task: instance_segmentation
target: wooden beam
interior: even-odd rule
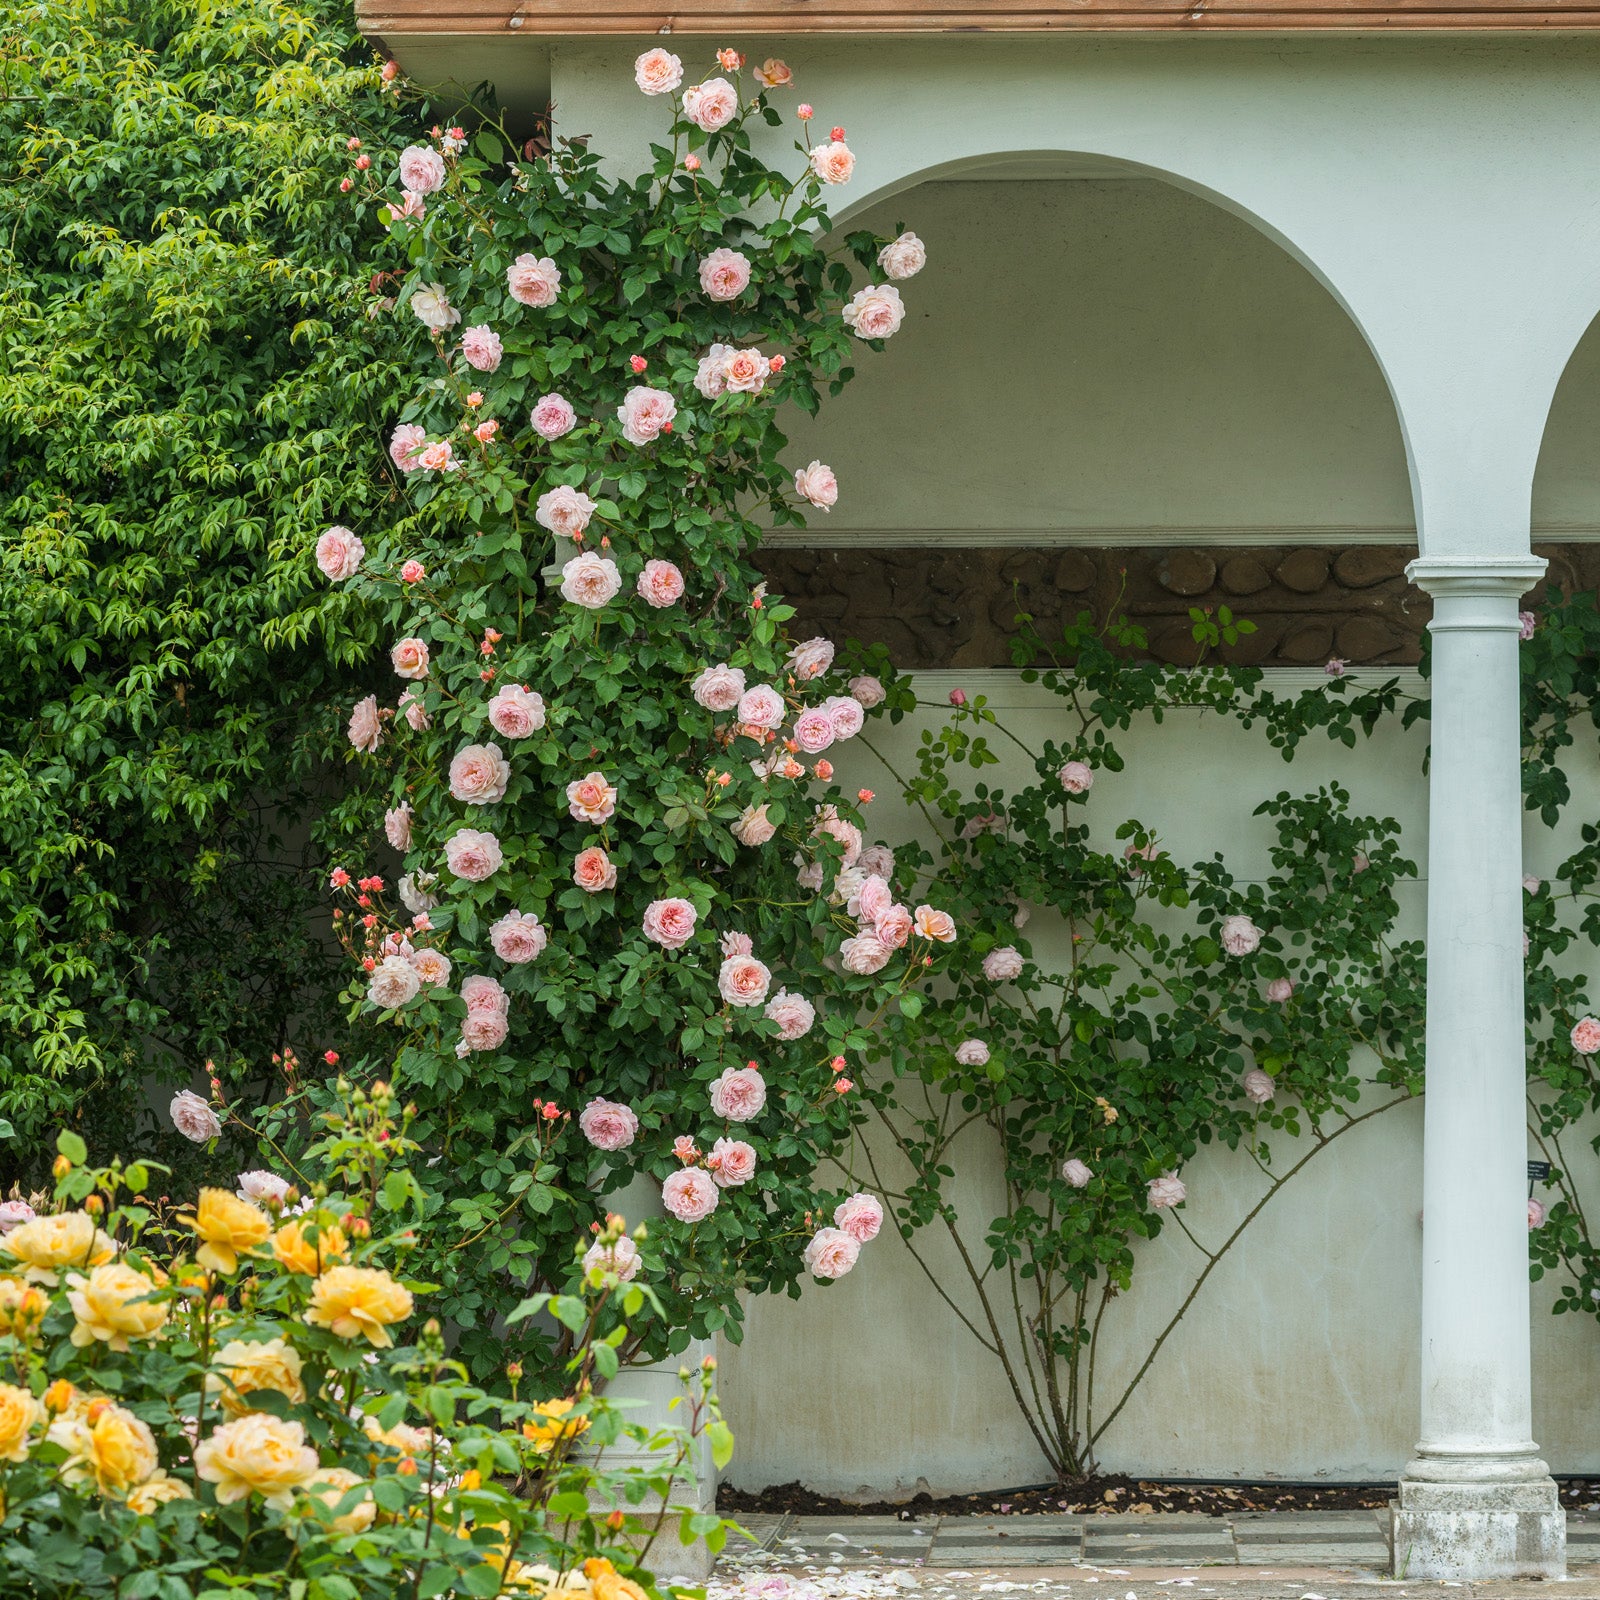
[[[1279,31],[1588,30],[1600,28],[1600,0],[1547,0],[1526,4],[1472,0],[1267,0],[1065,0],[822,0],[683,0],[673,7],[656,0],[357,0],[357,15],[364,33],[391,39],[420,36],[749,35],[767,34],[1136,31]]]

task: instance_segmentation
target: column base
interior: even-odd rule
[[[1547,1476],[1519,1481],[1427,1481],[1402,1478],[1397,1499],[1391,1502],[1389,1536],[1393,1576],[1413,1580],[1560,1579],[1566,1576],[1565,1518],[1553,1478]]]

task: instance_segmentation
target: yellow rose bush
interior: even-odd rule
[[[150,1200],[154,1168],[146,1164],[93,1166],[78,1135],[60,1135],[54,1208],[0,1238],[0,1595],[339,1600],[557,1594],[579,1600],[648,1600],[659,1593],[639,1566],[667,1518],[609,1508],[666,1503],[697,1433],[707,1432],[720,1460],[732,1445],[704,1371],[688,1401],[688,1429],[654,1432],[628,1427],[603,1390],[618,1368],[619,1318],[635,1318],[650,1295],[612,1265],[639,1252],[619,1217],[573,1247],[583,1294],[532,1298],[509,1312],[512,1324],[540,1314],[570,1333],[561,1392],[519,1395],[520,1372],[506,1371],[507,1398],[474,1387],[426,1307],[431,1287],[407,1274],[421,1244],[423,1193],[409,1171],[411,1108],[398,1112],[383,1083],[364,1091],[344,1084],[321,1137],[263,1203],[220,1188],[204,1188],[191,1204]],[[662,1464],[650,1470],[601,1471],[605,1449],[627,1436]],[[679,1513],[673,1533],[720,1546],[726,1531],[717,1517]]]

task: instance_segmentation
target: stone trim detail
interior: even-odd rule
[[[1017,611],[1028,611],[1047,637],[1084,609],[1101,619],[1120,610],[1147,631],[1147,659],[1189,665],[1197,658],[1188,610],[1226,607],[1258,628],[1222,655],[1238,665],[1308,667],[1338,656],[1354,666],[1415,666],[1433,605],[1405,576],[1414,545],[1278,545],[1272,547],[1178,546],[1167,548],[882,547],[857,549],[769,546],[754,557],[775,591],[796,606],[802,633],[808,625],[836,638],[883,644],[905,670],[1012,666],[1008,643]],[[1600,587],[1600,544],[1535,545],[1550,565],[1526,603],[1535,610],[1552,582],[1568,593]]]

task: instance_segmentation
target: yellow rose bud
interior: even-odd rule
[[[107,1343],[113,1351],[128,1352],[130,1339],[153,1339],[168,1318],[168,1304],[149,1298],[157,1292],[156,1285],[141,1273],[118,1261],[97,1267],[87,1276],[70,1274],[68,1301],[77,1320],[69,1338],[75,1347],[85,1347],[98,1340]]]
[[[103,1215],[105,1208],[105,1203],[102,1196],[92,1194],[84,1200],[84,1210],[92,1216],[97,1217]]]
[[[46,1437],[68,1453],[60,1473],[68,1485],[91,1481],[101,1494],[121,1499],[156,1472],[159,1464],[155,1441],[146,1423],[113,1402],[99,1400],[80,1413],[68,1413],[50,1425]]]
[[[397,1464],[395,1469],[398,1475],[409,1477],[417,1475],[419,1470],[417,1462],[412,1457],[406,1456]]]
[[[336,1511],[347,1493],[365,1481],[357,1474],[345,1467],[321,1468],[307,1492],[332,1512]],[[342,1514],[332,1516],[330,1526],[334,1532],[346,1535],[362,1532],[373,1524],[378,1508],[369,1493]]]
[[[195,1258],[201,1265],[221,1273],[230,1274],[238,1270],[238,1254],[248,1252],[268,1238],[271,1231],[271,1220],[263,1210],[226,1190],[202,1187],[195,1213],[181,1219],[202,1241]]]
[[[214,1485],[218,1503],[228,1505],[256,1493],[278,1509],[288,1509],[295,1490],[303,1488],[322,1472],[315,1449],[307,1445],[302,1424],[253,1412],[217,1427],[195,1450],[196,1471],[201,1479]]]
[[[407,1318],[413,1310],[413,1295],[383,1270],[336,1265],[322,1274],[315,1283],[305,1321],[311,1325],[325,1327],[341,1338],[365,1337],[370,1344],[383,1349],[393,1344],[388,1327]]]
[[[348,1241],[343,1231],[335,1224],[304,1218],[286,1222],[272,1237],[272,1247],[275,1258],[290,1271],[315,1277],[330,1264],[344,1260],[348,1255]]]
[[[70,1159],[62,1153],[56,1157],[52,1165],[52,1173],[55,1178],[60,1179],[72,1172],[73,1165]]]
[[[589,1428],[589,1419],[585,1416],[568,1418],[576,1402],[569,1398],[559,1398],[541,1403],[536,1409],[534,1418],[522,1423],[522,1432],[540,1454],[547,1454],[560,1442],[572,1442]]]
[[[31,1339],[49,1307],[48,1298],[41,1289],[16,1278],[4,1277],[0,1279],[0,1334],[8,1333],[19,1340],[25,1341]]]
[[[363,1217],[356,1216],[349,1219],[349,1229],[351,1236],[359,1240],[364,1240],[371,1237],[371,1226],[369,1220]]]
[[[32,1431],[46,1420],[45,1409],[29,1390],[8,1384],[0,1384],[0,1460],[20,1463],[27,1457]]]
[[[129,1510],[140,1516],[152,1516],[159,1505],[175,1500],[193,1498],[191,1490],[180,1480],[169,1477],[164,1470],[158,1470],[150,1479],[134,1488],[128,1495],[126,1503]]]
[[[206,1391],[220,1394],[221,1405],[229,1415],[237,1417],[254,1410],[248,1397],[258,1391],[269,1390],[279,1392],[295,1405],[306,1401],[301,1356],[280,1337],[258,1342],[232,1341],[222,1347],[214,1357],[214,1370],[206,1375]]]
[[[48,1410],[55,1415],[71,1410],[78,1398],[78,1392],[70,1380],[58,1379],[48,1386],[43,1397],[43,1402]]]
[[[22,1264],[26,1281],[55,1287],[61,1270],[68,1268],[89,1269],[114,1259],[115,1244],[82,1210],[44,1216],[16,1227],[0,1241],[0,1250]]]

